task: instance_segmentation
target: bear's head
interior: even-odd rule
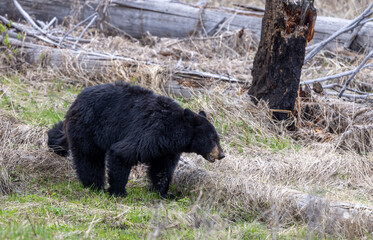
[[[201,111],[197,114],[193,112],[189,109],[184,109],[184,117],[192,127],[192,138],[191,142],[189,146],[189,152],[194,152],[202,156],[210,162],[215,162],[216,159],[220,160],[225,157],[224,153],[220,145],[220,140],[217,132],[213,125],[207,120],[205,112]]]

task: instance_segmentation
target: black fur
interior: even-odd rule
[[[53,128],[52,129],[48,131],[48,146],[57,154],[61,156],[67,156],[68,154],[68,145],[66,137],[63,130],[63,123],[62,121],[56,124],[55,124]]]
[[[86,88],[79,95],[66,114],[65,121],[57,124],[48,132],[48,144],[55,153],[66,156],[70,149],[78,177],[84,186],[103,190],[105,182],[105,158],[108,167],[109,183],[109,193],[116,195],[126,195],[125,188],[131,168],[139,162],[149,164],[148,174],[155,190],[165,197],[174,171],[182,152],[194,152],[205,157],[217,146],[221,151],[218,135],[214,127],[206,118],[204,112],[197,114],[188,109],[184,109],[170,98],[158,95],[146,89],[120,82],[113,84],[106,84]]]

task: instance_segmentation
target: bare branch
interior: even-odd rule
[[[43,27],[44,28],[46,24],[42,21],[40,20],[36,20],[36,22],[41,26],[39,27]]]
[[[353,31],[349,40],[344,43],[344,48],[346,49],[350,49],[351,45],[355,40],[358,35],[359,32],[363,26],[364,25],[360,25],[356,27]]]
[[[216,79],[222,81],[236,83],[246,83],[245,81],[239,80],[229,76],[225,76],[217,74],[208,73],[204,72],[193,71],[183,70],[179,70],[174,72],[174,73],[178,78],[182,78],[187,77],[191,78],[195,77],[200,78],[207,78]]]
[[[344,98],[345,97],[352,99],[367,99],[373,96],[373,94],[369,93],[368,93],[364,95],[352,94],[344,94]],[[333,92],[326,92],[327,95],[331,95],[335,96],[340,94],[339,93]]]
[[[43,30],[48,30],[51,25],[58,20],[57,19],[55,16],[50,22],[43,27]]]
[[[253,6],[248,6],[240,4],[233,4],[233,6],[241,8],[248,10],[250,10],[258,12],[263,12],[264,14],[265,10],[266,9],[262,8]]]
[[[338,91],[334,88],[340,88],[340,90],[343,86],[337,83],[334,83],[330,84],[322,86],[323,89],[335,89],[333,90]],[[346,88],[346,90],[359,94],[364,95],[369,94],[367,95],[371,94],[369,93],[355,89],[350,88]]]
[[[350,75],[356,70],[350,70],[345,72],[337,74],[324,77],[311,80],[300,82],[301,85],[312,84],[316,82],[322,82],[337,78],[343,77],[346,76]],[[362,67],[362,69],[366,68],[370,68],[373,67],[373,62],[372,64],[368,64]]]
[[[351,81],[359,71],[363,68],[365,64],[369,59],[370,58],[373,56],[373,50],[370,51],[370,52],[357,68],[355,69],[349,78],[346,82],[340,93],[338,97],[341,98],[343,94],[347,87]]]
[[[360,24],[363,25],[369,22],[373,21],[373,18],[368,18],[370,19],[367,19],[361,22]],[[373,12],[371,13],[372,15],[373,13]]]
[[[32,19],[30,16],[22,7],[18,2],[17,0],[13,0],[15,6],[20,12],[29,23],[36,29],[42,33],[45,33]]]
[[[95,13],[91,15],[82,21],[80,22],[66,33],[64,35],[62,39],[60,40],[59,45],[60,46],[66,37],[73,31],[78,27],[86,22],[92,18],[98,15],[96,14],[98,13]]]
[[[349,24],[338,31],[325,40],[318,43],[314,49],[310,52],[309,52],[305,58],[304,63],[306,63],[311,59],[323,48],[331,41],[343,33],[347,32],[353,29],[358,26],[365,19],[370,16],[371,12],[370,12],[373,7],[373,1],[364,12],[356,18]]]
[[[213,27],[208,31],[206,36],[213,36],[216,32],[221,24],[222,24],[228,19],[225,17],[220,21]]]
[[[75,42],[73,46],[73,49],[77,48],[76,47],[76,45],[80,40],[89,27],[93,24],[93,22],[97,19],[98,15],[96,14],[87,25],[79,36],[77,40]]]
[[[114,29],[127,37],[131,39],[131,41],[136,42],[137,42],[138,44],[139,40],[133,37],[129,34],[124,31],[111,23],[106,21],[103,21],[103,23],[104,23],[110,27]]]
[[[22,32],[39,39],[47,43],[51,44],[55,46],[58,46],[58,43],[57,43],[46,37],[45,37],[38,35],[37,34],[36,30],[25,25],[13,22],[12,25],[15,28]],[[0,20],[7,24],[8,24],[11,22],[8,20],[4,17],[0,15]]]

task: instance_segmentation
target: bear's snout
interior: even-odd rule
[[[204,157],[209,161],[214,163],[217,158],[219,160],[224,158],[225,156],[223,151],[219,145],[217,144],[207,156],[208,157]]]
[[[224,158],[225,156],[224,152],[220,151],[219,154],[218,160],[220,160]]]

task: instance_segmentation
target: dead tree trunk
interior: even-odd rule
[[[253,79],[252,84],[248,92],[256,102],[261,99],[269,102],[269,106],[273,111],[275,118],[281,120],[288,118],[293,110],[298,90],[302,67],[305,55],[305,45],[313,38],[313,29],[316,17],[316,10],[313,6],[313,0],[304,0],[300,3],[294,4],[290,1],[285,0],[279,1],[274,1],[266,0],[266,7],[262,25],[261,37],[258,50],[254,60],[252,73]]]

